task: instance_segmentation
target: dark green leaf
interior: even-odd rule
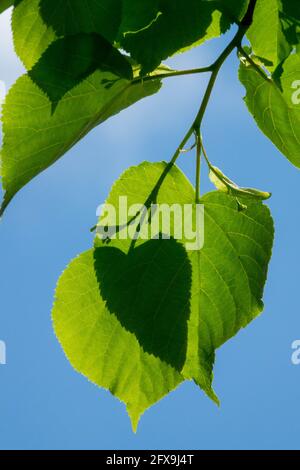
[[[85,1],[79,0],[40,0],[40,12],[45,24],[53,28],[57,36],[63,36],[81,33],[97,33],[101,35],[106,39],[111,42],[115,41],[120,26],[122,14],[122,0],[89,0]]]
[[[280,7],[280,14],[283,28],[287,39],[289,43],[293,46],[300,44],[300,2],[292,0],[278,0]]]
[[[166,0],[159,5],[161,13],[157,18],[150,26],[143,30],[130,34],[126,34],[121,42],[122,46],[129,52],[136,61],[142,65],[142,75],[149,73],[155,68],[164,60],[180,50],[185,49],[211,38],[218,36],[227,30],[231,22],[225,14],[221,17],[220,6],[216,1],[194,0]]]
[[[126,58],[107,41],[100,36],[95,34],[79,34],[72,36],[68,36],[52,43],[35,66],[29,72],[29,76],[47,95],[55,108],[60,100],[64,95],[97,70],[110,72],[117,77],[129,80],[133,79],[132,67]]]
[[[121,37],[128,31],[134,31],[145,28],[148,24],[155,20],[159,13],[159,0],[150,0],[146,2],[138,0],[123,0],[121,12],[120,7],[120,0],[95,0],[86,2],[78,1],[73,2],[75,7],[69,2],[57,0],[26,0],[21,0],[14,9],[12,22],[15,50],[28,70],[32,67],[51,43],[63,35],[71,35],[79,33],[98,33],[111,42]]]
[[[12,6],[14,2],[14,0],[1,0],[0,3],[0,14],[4,12],[4,11]]]
[[[160,6],[161,0],[148,0],[144,1],[138,0],[123,0],[122,19],[119,32],[119,39],[121,39],[123,35],[129,32],[136,32],[146,28],[154,22],[161,13]]]

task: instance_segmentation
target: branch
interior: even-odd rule
[[[250,0],[248,9],[244,17],[239,26],[237,33],[212,66],[200,69],[193,69],[189,71],[176,72],[168,74],[162,74],[162,78],[166,78],[166,76],[170,76],[185,75],[191,73],[211,72],[211,76],[205,93],[199,110],[193,123],[189,129],[178,147],[169,163],[167,165],[146,202],[146,207],[149,207],[152,202],[156,200],[160,188],[168,174],[176,162],[182,151],[193,134],[196,134],[198,140],[198,147],[200,144],[200,153],[202,146],[200,130],[206,109],[219,72],[222,66],[234,49],[240,47],[244,36],[251,25],[253,20],[253,16],[257,0]],[[159,77],[159,75],[154,75],[141,79],[137,79],[137,81],[144,81],[154,79]],[[199,160],[197,163],[197,172],[200,165]],[[199,146],[197,149],[199,154]],[[197,180],[197,187],[198,185],[198,178]]]
[[[253,15],[255,7],[257,0],[251,0],[247,12],[245,16],[241,22],[237,32],[232,40],[221,54],[212,67],[212,74],[209,82],[202,102],[198,113],[192,126],[195,130],[201,127],[204,115],[208,105],[211,94],[213,89],[220,70],[222,66],[226,60],[228,58],[235,48],[241,47],[241,43],[244,36],[251,25],[253,20]]]

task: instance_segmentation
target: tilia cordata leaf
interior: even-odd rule
[[[3,108],[3,146],[1,152],[1,171],[2,183],[5,193],[0,213],[2,213],[16,193],[26,184],[36,176],[55,162],[90,131],[95,127],[114,115],[141,99],[157,92],[161,88],[161,83],[158,79],[150,82],[138,83],[120,77],[117,72],[107,71],[105,64],[102,70],[97,70],[79,84],[67,92],[53,110],[53,102],[47,95],[32,79],[28,74],[20,77],[10,90],[6,98]],[[135,68],[135,76],[140,72]],[[57,88],[52,88],[54,95]]]
[[[268,209],[260,200],[246,199],[247,207],[244,212],[238,212],[235,198],[218,191],[207,194],[201,199],[201,205],[196,206],[194,188],[176,165],[170,168],[163,163],[145,163],[127,170],[114,185],[100,216],[94,248],[80,256],[70,264],[58,283],[53,311],[53,321],[56,334],[67,356],[74,368],[96,384],[107,389],[126,404],[134,430],[144,411],[186,380],[193,380],[210,398],[219,403],[212,386],[215,351],[242,328],[247,326],[263,309],[262,299],[273,242],[273,222]],[[202,242],[195,243],[200,233]],[[201,223],[197,225],[199,209]],[[161,174],[166,175],[162,182]]]
[[[293,52],[283,63],[280,67],[280,73],[276,74],[274,78],[268,76],[256,66],[247,62],[241,64],[239,76],[241,82],[246,89],[246,93],[245,102],[250,112],[253,116],[258,126],[261,130],[288,159],[292,163],[297,167],[300,167],[300,86],[299,75],[300,77],[300,55]]]
[[[157,19],[151,23],[148,27],[135,31],[125,33],[120,40],[122,47],[130,53],[132,57],[142,66],[141,71],[142,75],[149,73],[157,67],[162,61],[178,52],[182,51],[200,44],[208,40],[218,36],[227,31],[234,20],[238,21],[245,8],[245,1],[235,1],[233,7],[226,7],[225,2],[216,1],[198,0],[164,0],[159,6]]]
[[[285,36],[281,23],[280,0],[258,0],[254,14],[253,22],[247,33],[247,36],[251,43],[253,51],[264,63],[267,68],[272,72],[273,72],[280,63],[289,56],[292,49]]]

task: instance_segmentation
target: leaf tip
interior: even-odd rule
[[[12,196],[7,196],[7,193],[5,193],[5,194],[0,207],[0,220],[2,220],[4,213],[6,210],[12,199]]]
[[[140,421],[141,415],[141,413],[137,413],[136,411],[132,410],[127,406],[127,411],[130,419],[132,430],[134,434],[137,434],[138,426]]]

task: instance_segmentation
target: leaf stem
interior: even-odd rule
[[[195,199],[196,204],[200,204],[200,189],[201,169],[201,162],[202,142],[201,137],[199,129],[196,132],[197,145],[196,160],[196,187],[195,185],[196,193],[196,201]]]
[[[201,154],[203,146],[201,135],[201,127],[205,112],[207,108],[210,98],[213,89],[219,72],[223,64],[234,49],[240,47],[244,36],[247,30],[252,25],[253,15],[257,0],[250,0],[247,12],[240,24],[237,33],[218,58],[213,65],[206,68],[198,69],[193,69],[189,71],[175,72],[168,74],[162,74],[161,79],[170,76],[186,75],[190,73],[194,73],[211,72],[211,76],[205,93],[198,112],[191,126],[176,150],[172,158],[166,166],[145,203],[145,206],[148,210],[152,204],[156,202],[159,191],[165,179],[173,167],[192,135],[195,134],[197,139],[197,165],[196,188],[196,203],[200,203],[200,181],[201,159]],[[159,78],[160,74],[137,79],[135,83]],[[130,250],[134,249],[136,240],[133,240]],[[141,226],[141,222],[137,228],[137,234]]]
[[[244,36],[247,30],[250,26],[252,22],[253,16],[254,11],[257,0],[250,1],[248,10],[245,16],[240,25],[236,34],[232,40],[227,46],[215,62],[212,67],[212,72],[205,94],[198,113],[192,126],[194,130],[201,128],[201,126],[211,95],[213,89],[220,70],[227,58],[228,58],[235,48],[241,47],[241,43]]]
[[[261,67],[258,66],[255,62],[244,50],[242,46],[239,46],[238,49],[239,53],[248,61],[262,77],[265,80],[269,83],[271,82],[271,80]]]
[[[212,72],[213,68],[212,69],[213,65],[210,65],[210,66],[199,68],[175,71],[163,73],[149,75],[144,77],[139,77],[132,80],[132,84],[142,83],[155,80],[174,77],[191,75],[196,74],[207,73]]]
[[[217,59],[214,64],[206,68],[198,69],[193,69],[193,71],[176,72],[169,74],[169,76],[183,75],[189,73],[211,72],[211,76],[198,112],[191,126],[176,150],[172,158],[162,173],[159,179],[147,201],[147,204],[156,199],[158,192],[166,177],[174,165],[191,137],[195,132],[200,138],[200,157],[201,155],[202,144],[201,137],[201,126],[212,92],[220,70],[223,64],[233,51],[236,48],[240,48],[244,36],[251,25],[253,20],[253,16],[257,1],[258,0],[250,0],[248,8],[246,13],[239,25],[237,33]],[[156,75],[137,80],[142,81],[160,77]],[[168,74],[162,74],[162,78],[166,77]],[[200,187],[200,180],[199,182],[199,189]]]

